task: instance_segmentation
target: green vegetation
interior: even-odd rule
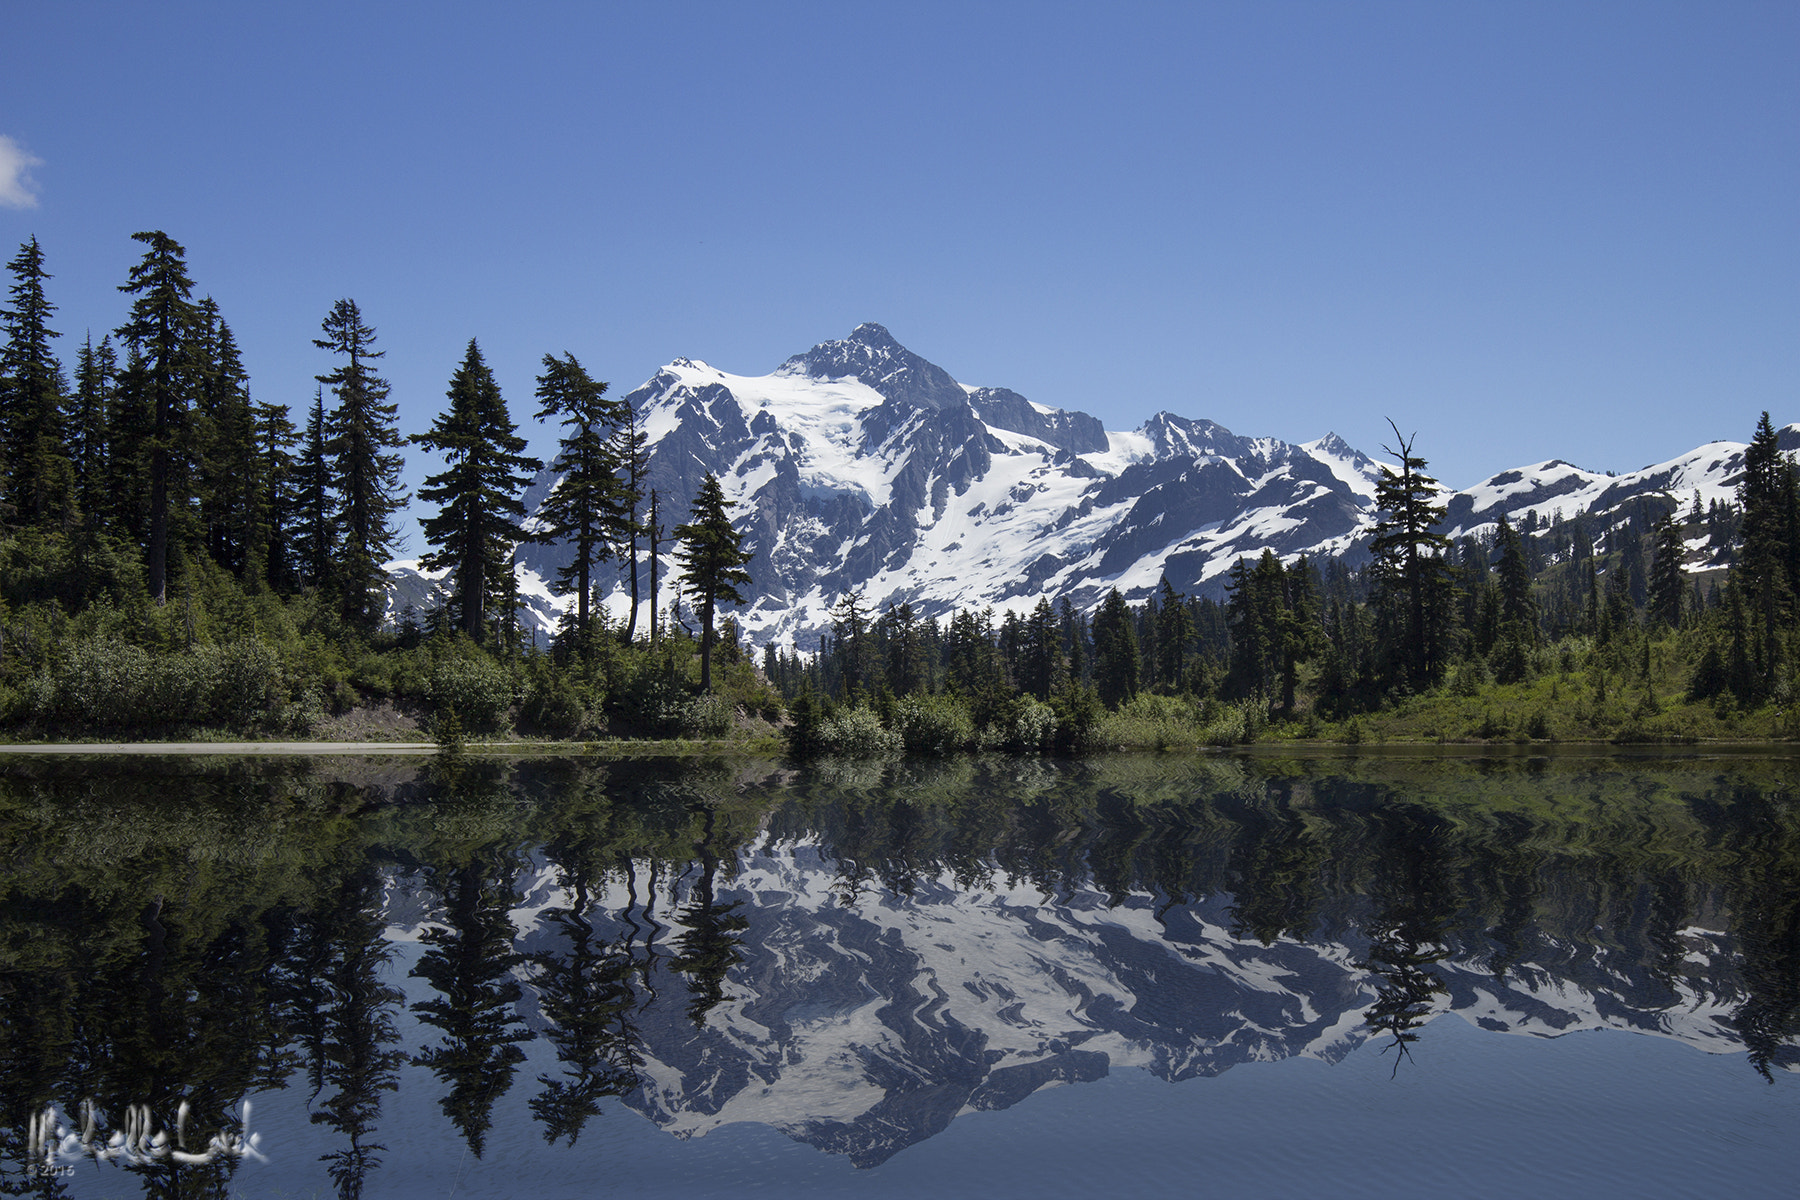
[[[1751,445],[1737,504],[1680,510],[1672,497],[1626,505],[1605,514],[1497,523],[1491,535],[1452,542],[1435,531],[1445,512],[1412,439],[1399,438],[1399,470],[1383,474],[1371,561],[1358,570],[1341,560],[1280,562],[1272,552],[1233,565],[1224,602],[1180,596],[1167,580],[1140,605],[1112,591],[1090,619],[1042,600],[1029,615],[958,612],[943,623],[918,619],[906,604],[874,617],[860,596],[845,596],[834,611],[833,633],[815,659],[766,650],[763,670],[795,707],[790,749],[801,755],[1000,749],[1069,752],[1108,748],[1191,749],[1258,742],[1409,743],[1689,742],[1708,739],[1783,740],[1800,736],[1800,514],[1795,473],[1764,413]],[[929,701],[929,735],[916,731]],[[1704,560],[1690,577],[1687,558]]]
[[[1380,742],[1660,741],[1791,738],[1800,732],[1800,488],[1765,413],[1756,429],[1735,503],[1685,507],[1671,495],[1571,517],[1529,518],[1451,544],[1426,461],[1396,428],[1398,470],[1384,472],[1368,562],[1239,560],[1222,601],[1180,595],[1168,581],[1137,605],[1114,590],[1089,614],[1041,598],[1029,612],[921,614],[903,602],[877,614],[860,594],[842,596],[816,656],[768,645],[753,663],[725,606],[743,603],[750,554],[716,478],[705,476],[675,537],[698,634],[658,617],[658,496],[644,496],[644,432],[572,355],[544,356],[537,417],[561,422],[557,485],[528,532],[521,495],[536,468],[474,339],[451,379],[446,410],[413,442],[447,461],[422,489],[428,564],[448,571],[450,600],[434,612],[389,614],[382,565],[394,548],[402,444],[372,328],[350,298],[332,305],[314,345],[332,356],[299,429],[283,404],[254,402],[230,327],[211,298],[196,300],[181,245],[153,230],[121,290],[132,299],[123,324],[79,349],[72,383],[57,358],[45,255],[34,238],[15,255],[0,348],[0,729],[15,738],[285,736],[757,739],[781,727],[795,756],[947,755],[976,750],[1069,754],[1113,747],[1197,748],[1265,741]],[[565,540],[576,552],[553,586],[576,599],[550,647],[521,635],[513,551],[537,537]],[[615,628],[593,595],[595,566],[610,559],[628,569],[631,614]],[[637,632],[639,550],[651,556],[649,637]]]

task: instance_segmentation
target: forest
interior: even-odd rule
[[[182,245],[152,230],[120,290],[130,304],[122,324],[61,359],[45,254],[34,237],[13,256],[0,359],[0,725],[13,739],[350,737],[371,739],[732,740],[806,756],[1192,747],[1286,740],[1344,743],[1763,740],[1795,737],[1796,598],[1800,596],[1800,486],[1766,413],[1755,426],[1734,504],[1647,498],[1603,528],[1583,514],[1451,542],[1429,461],[1398,433],[1375,497],[1380,517],[1358,559],[1238,560],[1222,599],[1182,595],[1168,582],[1136,604],[1114,591],[1090,613],[1044,598],[1027,611],[928,613],[845,594],[817,647],[747,649],[731,613],[754,557],[715,478],[690,498],[647,494],[639,417],[568,353],[543,355],[535,418],[558,427],[557,486],[535,515],[521,497],[539,470],[474,339],[449,375],[444,409],[424,433],[401,436],[373,325],[348,297],[330,307],[313,342],[325,363],[305,412],[255,399],[227,318],[190,278]],[[389,614],[384,564],[395,555],[404,451],[413,445],[445,461],[418,491],[427,569],[444,571],[446,601],[428,611]],[[512,553],[527,541],[563,542],[572,556],[551,587],[570,607],[548,646],[522,627]],[[607,563],[628,580],[630,612],[616,620],[597,602],[596,573]],[[656,567],[672,545],[680,575],[660,582]],[[685,506],[688,519],[665,530],[657,513]]]

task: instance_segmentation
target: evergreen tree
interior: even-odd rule
[[[624,636],[627,642],[634,641],[639,607],[638,536],[648,533],[652,540],[652,567],[653,580],[656,569],[654,542],[661,532],[655,530],[654,503],[648,527],[638,520],[638,505],[643,502],[648,469],[646,448],[647,436],[639,425],[636,411],[627,401],[619,405],[624,419],[616,428],[615,453],[621,474],[623,507],[625,520],[621,531],[627,560],[630,601]],[[654,583],[652,585],[652,636],[654,641]]]
[[[109,417],[116,401],[115,387],[118,371],[116,355],[109,335],[96,347],[89,336],[78,356],[74,400],[67,429],[74,479],[76,507],[88,517],[90,528],[102,527],[113,506],[108,490],[108,463],[110,451]]]
[[[483,641],[488,611],[505,599],[513,546],[523,538],[520,527],[526,513],[520,495],[542,463],[522,454],[527,442],[516,433],[497,384],[474,339],[470,340],[463,362],[451,379],[448,391],[449,408],[437,418],[429,432],[413,437],[414,442],[445,457],[448,469],[427,479],[419,494],[422,500],[440,505],[439,513],[420,522],[426,541],[438,548],[421,559],[422,567],[451,571],[458,625],[473,641]],[[498,611],[503,625],[510,614]]]
[[[1044,702],[1067,680],[1067,668],[1061,652],[1061,638],[1055,612],[1047,597],[1042,597],[1025,620],[1021,650],[1020,688]]]
[[[1114,587],[1102,603],[1093,620],[1094,666],[1095,685],[1102,702],[1114,709],[1136,694],[1141,667],[1138,645],[1130,609],[1119,590]]]
[[[1440,676],[1450,654],[1453,586],[1444,556],[1449,540],[1432,530],[1445,516],[1447,508],[1434,502],[1439,490],[1436,480],[1423,473],[1427,461],[1413,454],[1413,439],[1402,438],[1394,426],[1398,449],[1386,448],[1400,463],[1399,473],[1384,466],[1376,488],[1376,505],[1381,514],[1375,525],[1371,545],[1374,594],[1381,647],[1390,680],[1417,688],[1427,687]]]
[[[830,613],[836,648],[837,670],[841,696],[852,703],[860,697],[864,689],[874,686],[874,649],[870,636],[868,610],[860,593],[853,592],[843,595]]]
[[[335,526],[331,495],[331,471],[327,453],[322,385],[316,391],[292,476],[294,519],[290,541],[294,567],[299,582],[305,587],[328,588],[331,583],[331,551],[335,541]]]
[[[294,451],[301,441],[286,407],[278,404],[258,404],[254,408],[255,426],[254,442],[259,459],[258,469],[263,488],[267,548],[265,562],[265,576],[270,586],[283,593],[295,590],[299,582],[299,571],[295,556],[296,525],[301,510],[296,483],[297,460]]]
[[[1738,489],[1740,547],[1737,566],[1749,618],[1755,631],[1753,656],[1764,688],[1771,686],[1780,651],[1779,633],[1792,625],[1796,593],[1800,591],[1800,505],[1793,464],[1780,452],[1778,438],[1765,411],[1745,453],[1745,470]]]
[[[187,273],[184,248],[160,230],[132,234],[148,248],[120,290],[135,295],[127,323],[117,331],[134,353],[120,386],[131,393],[148,425],[145,443],[149,484],[147,541],[148,592],[158,606],[166,602],[172,510],[187,510],[192,444],[188,418],[195,386],[194,335],[200,314],[190,298],[193,284]]]
[[[1502,513],[1499,519],[1496,535],[1499,615],[1502,624],[1512,627],[1513,635],[1526,644],[1535,643],[1537,627],[1536,607],[1531,592],[1531,573],[1520,537]]]
[[[1663,518],[1656,527],[1649,590],[1649,614],[1652,620],[1671,628],[1678,628],[1681,622],[1683,599],[1688,589],[1686,577],[1682,564],[1685,550],[1681,527],[1671,515]]]
[[[47,325],[56,308],[45,297],[43,255],[34,236],[8,264],[15,281],[10,289],[11,307],[0,311],[0,324],[8,335],[0,353],[0,439],[5,443],[6,493],[20,519],[35,524],[68,527],[74,515],[74,479],[64,435],[65,382],[61,366],[51,350],[50,340],[61,335]]]
[[[751,578],[744,568],[754,556],[743,548],[743,536],[733,528],[727,511],[730,507],[715,476],[708,472],[693,503],[689,521],[673,531],[682,544],[676,554],[682,564],[689,591],[696,599],[702,626],[701,659],[701,690],[710,690],[710,671],[714,634],[714,615],[718,603],[743,604],[744,598],[737,586],[750,584]]]
[[[383,614],[386,577],[384,567],[396,537],[390,518],[405,505],[406,496],[398,481],[404,459],[397,451],[404,444],[396,429],[397,405],[386,402],[390,385],[368,365],[385,352],[374,350],[375,330],[363,323],[357,305],[348,298],[338,300],[322,323],[323,338],[313,340],[315,346],[346,358],[334,372],[315,377],[332,391],[337,403],[324,422],[324,444],[335,502],[332,516],[337,550],[335,583],[343,615],[355,626],[372,630]]]
[[[589,645],[589,611],[593,569],[610,556],[615,539],[634,518],[635,498],[627,497],[618,475],[619,463],[613,434],[628,406],[605,398],[607,383],[593,380],[571,353],[558,359],[548,354],[543,357],[544,373],[538,377],[539,421],[557,417],[566,431],[550,469],[561,477],[539,510],[540,535],[547,540],[564,540],[575,550],[573,560],[559,571],[551,587],[559,594],[575,594],[577,601],[574,629],[575,644],[585,652]]]
[[[197,306],[197,356],[200,367],[194,417],[199,452],[199,512],[205,544],[214,561],[234,573],[249,586],[259,586],[265,577],[268,533],[267,495],[248,380],[232,331],[209,296]]]
[[[1158,671],[1159,679],[1177,694],[1188,688],[1188,660],[1195,631],[1193,619],[1187,606],[1165,575],[1159,586],[1160,601],[1158,613],[1157,651],[1161,660]]]
[[[125,539],[148,546],[150,525],[150,451],[154,418],[144,392],[145,361],[140,348],[127,342],[125,362],[118,374],[107,413],[108,448],[105,473],[106,508],[100,524]]]

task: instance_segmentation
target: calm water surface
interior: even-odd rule
[[[0,1074],[0,1192],[76,1196],[1086,1196],[1157,1190],[1240,1196],[1791,1196],[1800,1190],[1800,808],[1792,759],[1343,760],[1331,762],[1124,757],[1073,763],[998,761],[787,768],[767,763],[37,761],[0,763]]]

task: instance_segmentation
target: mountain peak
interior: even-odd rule
[[[884,326],[873,322],[865,322],[858,325],[844,341],[871,347],[892,350],[904,350]]]
[[[881,324],[866,322],[857,326],[846,339],[821,343],[784,363],[782,368],[818,379],[856,378],[890,400],[931,409],[966,407],[966,393],[947,372],[903,347]]]

